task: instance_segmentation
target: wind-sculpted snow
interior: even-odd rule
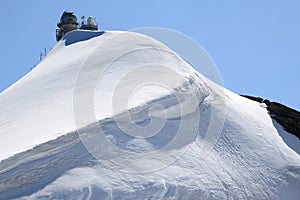
[[[67,39],[79,41],[66,45],[64,40],[57,44],[46,58],[30,73],[0,95],[0,159],[0,199],[237,199],[297,199],[300,195],[300,156],[287,146],[277,132],[263,104],[258,104],[233,93],[207,79],[193,69],[174,52],[156,40],[136,33],[118,32],[106,32],[94,38],[71,38],[86,33],[74,31],[66,35]]]
[[[165,168],[152,173],[129,173],[115,170],[106,167],[91,156],[82,143],[76,132],[69,133],[54,140],[38,146],[33,149],[2,161],[0,170],[0,196],[4,199],[20,198],[25,199],[128,199],[134,198],[143,199],[228,199],[254,198],[263,199],[297,199],[300,174],[300,164],[297,155],[287,148],[279,137],[261,136],[262,131],[272,131],[272,127],[266,127],[261,124],[255,124],[251,115],[245,126],[251,125],[252,136],[241,132],[244,126],[239,125],[240,118],[251,114],[246,111],[238,115],[234,109],[240,109],[236,102],[228,99],[228,106],[233,109],[228,113],[222,135],[212,152],[205,159],[200,158],[200,147],[195,143],[191,144],[189,150],[173,164]],[[130,149],[131,151],[142,150],[147,151],[158,147],[170,138],[166,138],[162,141],[158,141],[153,138],[148,140],[138,141],[123,134],[112,119],[106,119],[99,122],[106,131],[108,138],[121,148]],[[203,132],[207,129],[206,119],[210,114],[210,100],[206,98],[200,107],[202,117],[199,132]],[[168,131],[172,130],[172,120],[168,126]],[[201,140],[200,133],[195,141]],[[238,98],[234,95],[230,94],[231,97]],[[260,112],[264,112],[262,107]]]

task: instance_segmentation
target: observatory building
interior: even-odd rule
[[[80,29],[89,30],[98,30],[98,25],[96,23],[95,18],[91,16],[89,17],[88,17],[86,25],[84,20],[85,18],[83,15],[81,18],[82,20]]]
[[[65,11],[62,15],[59,23],[57,23],[57,27],[60,29],[56,29],[56,40],[59,41],[62,37],[64,35],[68,32],[72,31],[78,28],[78,26],[77,17],[73,14],[75,13],[71,12]]]
[[[78,23],[76,15],[75,16],[74,12],[65,11],[62,15],[59,22],[57,24],[58,29],[56,29],[56,40],[58,41],[67,33],[74,30],[78,29],[78,27],[79,23]],[[82,19],[81,25],[79,29],[90,30],[98,30],[98,26],[94,17],[88,17],[87,22],[86,24],[84,20],[85,17],[84,16],[80,18]]]

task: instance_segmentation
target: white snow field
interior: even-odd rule
[[[0,94],[0,199],[173,199],[300,199],[300,155],[287,146],[280,136],[263,104],[246,99],[219,86],[210,81],[197,72],[174,52],[159,42],[147,36],[135,33],[123,32],[91,32],[78,30],[69,33],[56,45],[42,62],[22,79]],[[100,124],[105,135],[104,139],[111,142],[112,146],[100,142],[100,152],[89,149],[89,142],[99,140],[94,124]],[[90,103],[94,110],[94,122],[85,109],[89,109],[81,98]],[[139,129],[130,129],[132,124],[125,120],[129,115],[139,125]],[[217,131],[221,124],[220,133],[209,133],[210,129]],[[148,81],[153,84],[140,84]],[[183,120],[183,129],[179,129]],[[113,147],[120,150],[117,153]]]

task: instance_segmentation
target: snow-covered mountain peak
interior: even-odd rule
[[[126,32],[94,32],[78,30],[69,33],[55,46],[47,57],[31,72],[1,94],[0,99],[0,199],[142,199],[295,199],[299,198],[300,170],[300,156],[288,147],[282,140],[274,126],[263,104],[251,101],[227,90],[209,80],[200,74],[173,51],[157,40],[141,34]]]

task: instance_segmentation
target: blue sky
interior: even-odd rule
[[[31,0],[12,0],[1,2],[0,15],[2,20],[0,37],[1,45],[0,91],[4,90],[26,74],[39,60],[40,53],[45,47],[49,49],[55,45],[55,32],[56,24],[64,10],[74,10],[79,19],[82,15],[88,16],[92,15],[96,17],[101,30],[126,30],[144,27],[162,27],[176,30],[190,36],[206,49],[218,67],[223,78],[225,87],[237,93],[254,95],[283,103],[296,109],[300,110],[300,13],[300,1],[294,0],[283,1],[275,0],[269,0],[261,1],[257,0],[247,1],[234,0],[223,1],[219,0],[203,1],[190,0],[182,1],[153,0],[149,1],[133,0],[124,1],[118,0],[103,1],[95,0],[75,1],[47,0],[43,1]]]

